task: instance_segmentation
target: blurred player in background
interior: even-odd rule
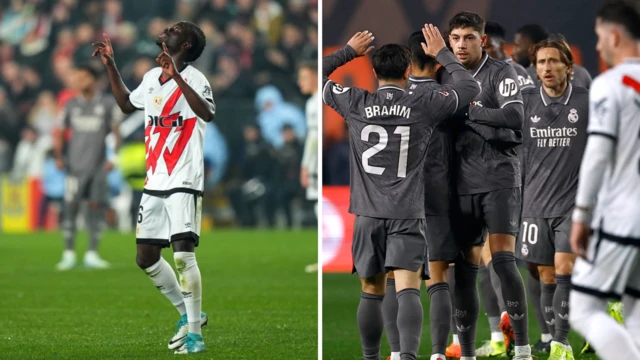
[[[113,162],[106,157],[106,138],[109,133],[113,133],[119,139],[117,125],[121,116],[112,98],[97,91],[98,71],[90,67],[82,67],[75,72],[75,82],[81,93],[67,102],[62,113],[62,125],[55,148],[58,169],[66,169],[67,173],[65,184],[63,233],[65,244],[62,260],[55,267],[62,271],[72,269],[76,263],[75,243],[78,215],[82,201],[86,199],[88,208],[84,215],[84,220],[89,233],[89,246],[84,258],[84,266],[92,268],[108,268],[110,263],[100,258],[97,251],[108,198],[107,174],[113,169]],[[71,133],[69,141],[64,140],[69,131]]]
[[[511,64],[514,68],[518,76],[518,82],[521,90],[536,86],[530,75],[524,67],[516,62],[511,57],[507,57],[505,50],[505,43],[506,29],[499,23],[491,21],[487,21],[485,25],[485,33],[487,36],[487,40],[485,44],[484,49],[490,57],[499,60],[503,60]]]
[[[569,241],[570,227],[570,214],[574,206],[580,162],[587,141],[588,107],[588,90],[572,85],[569,80],[572,72],[573,58],[569,46],[562,36],[551,36],[536,45],[533,58],[538,77],[542,80],[542,88],[527,89],[523,93],[525,108],[525,124],[523,129],[522,170],[524,177],[522,223],[522,229],[516,247],[518,257],[538,268],[542,291],[539,302],[544,310],[543,315],[553,339],[550,344],[550,360],[573,360],[573,352],[568,340],[569,330],[569,296],[573,266],[576,256],[572,253]]]
[[[538,24],[528,24],[519,28],[516,32],[514,39],[514,49],[512,55],[514,61],[526,68],[532,78],[539,87],[541,79],[538,79],[535,66],[531,61],[536,44],[548,38],[549,34],[543,26]],[[575,65],[570,79],[573,85],[578,87],[589,88],[592,80],[591,76],[585,68],[579,65]]]
[[[176,354],[202,353],[205,349],[200,327],[208,322],[207,316],[201,311],[202,289],[200,272],[194,251],[199,242],[204,180],[204,168],[203,149],[205,123],[214,120],[215,107],[209,82],[204,75],[189,64],[199,58],[206,45],[205,36],[200,28],[191,22],[182,21],[164,29],[155,42],[162,49],[156,60],[161,65],[146,73],[140,85],[132,93],[126,88],[117,69],[110,40],[104,34],[104,42],[96,42],[94,56],[99,55],[108,72],[112,90],[116,101],[124,113],[131,113],[137,109],[144,110],[146,119],[145,130],[147,149],[147,178],[140,206],[137,232],[137,263],[147,274],[159,290],[167,297],[180,313],[181,317],[177,324],[177,332],[169,342],[169,349],[175,349]],[[161,248],[173,246],[175,263],[180,279],[179,284],[171,266],[161,256]]]
[[[602,360],[623,360],[640,359],[640,221],[640,120],[640,4],[630,1],[610,0],[598,10],[595,29],[598,39],[597,48],[603,61],[612,68],[595,79],[589,95],[590,109],[589,135],[581,166],[578,189],[572,218],[571,241],[572,250],[580,256],[575,265],[572,280],[570,323],[573,328],[587,339]],[[626,328],[607,315],[606,310],[608,298],[623,299]]]
[[[318,115],[319,98],[318,95],[318,76],[317,63],[313,61],[306,61],[299,64],[298,77],[298,85],[302,94],[310,96],[306,104],[305,113],[307,121],[307,134],[305,142],[300,175],[300,180],[302,188],[306,189],[306,199],[314,202],[314,212],[318,218]],[[316,272],[318,269],[318,263],[308,265],[305,269],[306,272]]]

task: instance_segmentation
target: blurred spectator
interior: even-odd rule
[[[209,188],[213,188],[221,181],[225,174],[228,157],[228,149],[226,141],[224,137],[220,132],[214,122],[211,122],[207,124],[205,135],[205,149],[204,153],[205,169],[205,187]]]
[[[214,97],[219,99],[230,98],[242,98],[253,97],[255,93],[255,84],[250,74],[239,66],[238,61],[229,54],[221,54],[218,59],[218,67],[219,71],[213,76],[214,80],[211,84]]]
[[[282,128],[286,125],[290,125],[294,130],[297,138],[302,141],[304,138],[306,124],[304,114],[300,108],[289,103],[284,100],[281,93],[276,87],[269,85],[259,89],[256,95],[255,104],[259,112],[258,120],[264,139],[276,148],[282,147],[284,143],[284,139],[282,133]]]
[[[49,137],[55,125],[56,114],[57,112],[56,101],[52,91],[44,91],[39,94],[35,104],[29,113],[28,122],[31,126],[33,126],[39,136]]]
[[[277,150],[278,171],[279,175],[277,181],[278,186],[277,203],[278,208],[284,211],[287,228],[292,228],[293,224],[293,201],[301,192],[301,188],[299,180],[300,170],[300,165],[302,158],[302,147],[301,142],[297,139],[293,128],[288,124],[283,126],[281,130],[284,143],[282,147]]]
[[[14,181],[19,182],[24,180],[29,177],[33,178],[40,177],[44,161],[44,156],[47,150],[51,148],[51,139],[47,137],[38,137],[37,131],[31,127],[25,127],[22,131],[21,139],[16,149],[11,176]]]
[[[198,13],[198,17],[199,21],[206,19],[210,21],[220,30],[224,30],[229,22],[234,18],[236,13],[235,8],[231,5],[229,0],[207,0],[204,5]]]
[[[272,46],[276,45],[280,36],[283,19],[283,11],[282,7],[278,2],[271,0],[258,0],[257,6],[254,13],[253,23],[259,34],[264,40],[265,38],[267,44]]]

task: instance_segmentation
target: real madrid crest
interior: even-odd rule
[[[523,244],[522,247],[521,252],[523,256],[528,256],[529,252],[528,248],[526,244]]]
[[[154,97],[154,105],[158,108],[160,108],[162,104],[163,100],[163,97],[159,96],[155,96],[157,97]]]
[[[579,117],[576,109],[574,108],[569,111],[568,120],[572,123],[576,123],[579,119]]]

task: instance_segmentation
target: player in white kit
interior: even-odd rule
[[[307,136],[306,136],[300,174],[301,186],[306,189],[306,196],[307,200],[314,201],[314,209],[317,218],[318,214],[318,123],[318,72],[316,63],[311,61],[306,61],[299,64],[298,77],[298,85],[302,94],[310,96],[306,103],[305,113],[307,121]],[[318,264],[314,263],[306,266],[305,271],[310,273],[318,271]]]
[[[590,89],[590,120],[588,128],[589,137],[582,163],[571,234],[572,251],[581,256],[576,262],[572,280],[570,323],[572,327],[589,341],[602,360],[640,360],[640,240],[640,5],[620,0],[610,0],[600,9],[596,20],[597,48],[603,60],[612,68],[595,79]],[[608,298],[623,299],[626,325],[621,325],[605,313]]]
[[[202,54],[206,41],[202,30],[191,22],[180,22],[161,32],[156,42],[162,51],[156,60],[160,66],[147,72],[138,88],[131,92],[125,86],[115,64],[112,46],[106,34],[103,42],[93,43],[97,48],[93,55],[99,55],[106,66],[114,96],[123,113],[131,113],[137,109],[145,111],[145,132],[147,177],[141,202],[136,233],[137,253],[137,263],[147,274],[158,289],[167,297],[180,313],[181,317],[177,324],[177,331],[169,343],[169,349],[175,349],[176,354],[202,353],[205,349],[200,327],[208,322],[207,316],[201,310],[201,278],[194,251],[199,242],[204,173],[203,150],[205,122],[212,121],[215,115],[215,105],[209,83],[205,76],[190,64]],[[161,249],[171,245],[174,251],[174,260],[180,279],[179,283],[171,266],[161,256]]]

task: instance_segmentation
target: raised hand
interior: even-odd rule
[[[114,63],[114,55],[112,46],[110,40],[106,34],[107,33],[103,33],[104,41],[102,42],[95,42],[91,45],[99,47],[93,52],[92,56],[100,55],[102,61],[104,65],[109,65]]]
[[[427,55],[434,57],[446,46],[445,42],[440,32],[437,27],[431,24],[425,24],[422,30],[426,43],[421,43],[424,52]]]
[[[351,46],[356,52],[357,56],[361,56],[365,55],[371,51],[375,46],[369,46],[375,38],[371,32],[367,31],[363,32],[359,32],[354,35],[349,41],[347,45]]]
[[[169,54],[166,44],[163,42],[162,44],[163,52],[155,59],[162,68],[164,73],[170,77],[173,77],[177,73],[175,64],[172,57]]]

